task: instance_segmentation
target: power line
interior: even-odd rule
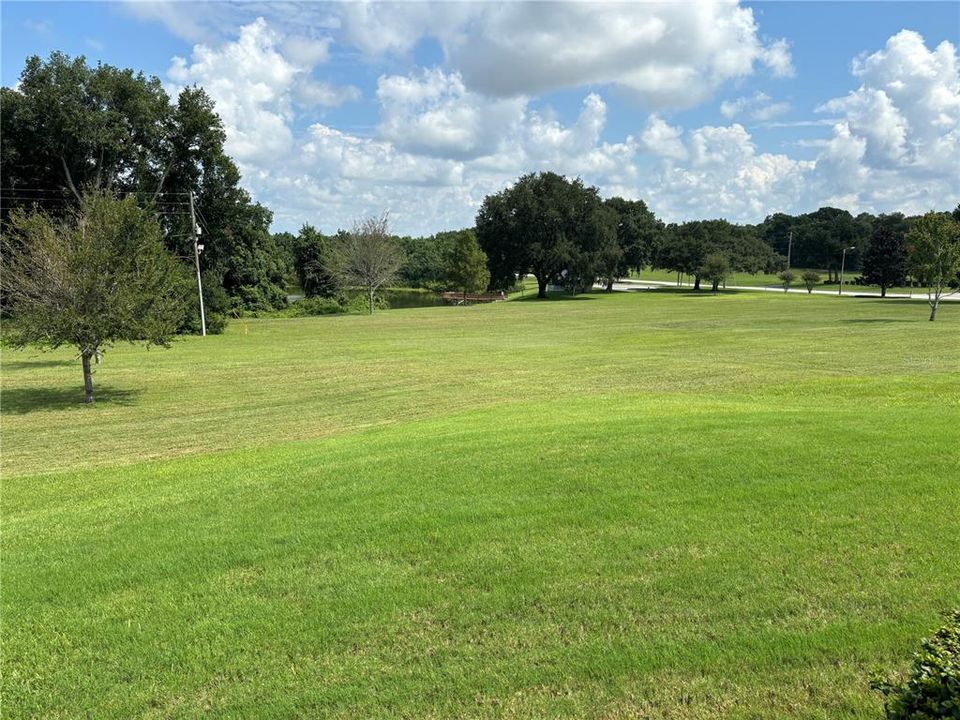
[[[198,206],[194,208],[199,217],[201,224],[208,236],[212,237],[212,234],[209,228],[209,225],[206,220]]]
[[[45,193],[71,197],[74,197],[73,192],[65,189],[43,188],[36,188],[16,186],[14,187],[0,188],[0,192],[13,192],[20,193],[24,192],[39,193]],[[164,191],[157,193],[153,191],[143,190],[116,190],[113,194],[124,195],[144,195],[153,197],[172,196],[189,197],[189,192],[173,191]],[[186,204],[186,200],[182,201]]]
[[[78,201],[73,197],[48,197],[0,193],[0,199],[5,200],[41,203],[65,203],[74,204]],[[189,208],[189,204],[185,202],[169,201],[161,201],[152,203],[155,207],[161,208]]]

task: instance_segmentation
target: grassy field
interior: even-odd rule
[[[762,287],[767,286],[782,287],[782,282],[776,273],[761,273],[752,274],[741,272],[734,272],[727,278],[726,286]],[[642,272],[630,274],[631,279],[669,282],[676,283],[677,274],[667,270],[646,268]],[[844,292],[855,293],[859,292],[880,294],[880,287],[871,285],[860,286],[853,284],[854,278],[862,274],[860,270],[849,271],[845,273]],[[921,296],[925,296],[926,288],[916,287],[888,287],[888,293]],[[821,282],[813,289],[838,291],[839,282],[827,283],[828,274],[827,270],[816,270],[821,276]],[[805,288],[802,278],[805,268],[793,268],[796,277],[791,287],[796,290]],[[693,283],[693,278],[689,276],[682,279],[687,283]]]
[[[920,636],[939,625],[939,613],[960,602],[960,359],[960,307],[946,306],[931,324],[924,303],[753,293],[705,294],[664,291],[314,318],[234,321],[223,336],[181,339],[170,351],[113,348],[95,374],[99,404],[84,408],[79,366],[68,353],[3,353],[3,711],[6,718],[372,717],[767,718],[878,718],[881,704],[866,686],[872,670],[904,668]]]

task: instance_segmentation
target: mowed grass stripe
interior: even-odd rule
[[[132,462],[331,435],[515,402],[633,392],[670,393],[753,392],[830,377],[959,371],[956,348],[960,338],[960,315],[947,307],[938,323],[928,323],[921,303],[743,294],[717,297],[660,291],[545,302],[524,301],[469,308],[430,308],[391,311],[371,317],[340,317],[234,322],[223,336],[183,339],[170,351],[121,346],[110,351],[95,377],[101,404],[94,409],[82,407],[78,365],[67,350],[46,354],[5,351],[3,361],[3,467],[6,477]]]
[[[916,306],[741,295],[711,298],[655,293],[481,308],[393,311],[380,316],[237,324],[224,337],[186,340],[168,354],[120,348],[102,369],[119,383],[148,382],[130,401],[80,409],[37,396],[4,419],[6,464],[3,491],[4,710],[8,717],[478,717],[875,718],[881,705],[866,685],[873,667],[902,667],[916,642],[960,596],[960,499],[956,478],[960,444],[957,316],[945,312],[943,325],[914,319]],[[5,356],[4,392],[63,378],[65,366],[9,367]],[[198,399],[220,408],[219,423],[188,443]],[[208,389],[186,370],[201,352],[218,387]],[[194,394],[163,395],[172,384],[185,383]],[[246,381],[259,368],[267,380],[249,390]],[[299,391],[300,405],[271,393]]]
[[[960,502],[947,479],[956,459],[943,453],[905,452],[905,437],[924,417],[923,408],[884,414],[886,422],[858,433],[836,432],[857,424],[857,409],[849,407],[798,417],[717,402],[651,404],[635,396],[604,417],[583,400],[481,412],[333,440],[136,466],[98,473],[95,490],[82,475],[24,479],[7,486],[6,595],[19,601],[8,610],[7,662],[17,670],[3,694],[29,716],[74,716],[83,707],[105,716],[221,714],[368,716],[497,716],[509,700],[519,715],[607,716],[617,707],[667,707],[680,689],[649,686],[651,676],[690,677],[683,717],[707,717],[721,709],[735,718],[768,711],[801,717],[867,716],[877,710],[864,682],[872,663],[895,663],[936,609],[954,600],[960,572],[943,546],[945,528],[956,538]],[[957,447],[957,427],[942,419],[926,426]]]

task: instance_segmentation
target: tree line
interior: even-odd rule
[[[98,189],[133,198],[157,214],[168,251],[189,261],[193,255],[188,198],[193,193],[205,247],[200,259],[205,303],[215,331],[231,313],[284,307],[289,285],[299,284],[307,295],[326,297],[337,291],[329,279],[327,249],[347,241],[347,230],[325,236],[308,224],[298,234],[269,232],[273,214],[240,187],[240,171],[224,151],[225,131],[208,95],[200,88],[190,86],[171,99],[158,78],[103,64],[91,67],[83,60],[55,52],[46,60],[29,57],[16,89],[2,88],[0,150],[4,171],[0,219],[6,226],[12,208],[36,207],[58,218],[77,207],[81,193]],[[483,200],[474,227],[421,238],[392,236],[403,258],[394,281],[402,285],[432,289],[479,289],[478,271],[469,278],[452,279],[450,255],[453,245],[461,243],[460,253],[475,262],[479,251],[486,255],[490,290],[508,289],[522,273],[536,276],[541,296],[551,284],[579,292],[600,279],[609,289],[614,279],[650,266],[692,277],[697,289],[705,278],[713,288],[730,272],[782,272],[790,266],[823,270],[829,283],[838,276],[844,248],[849,248],[846,267],[883,292],[908,280],[906,234],[916,219],[894,214],[877,216],[827,207],[801,215],[772,214],[756,225],[739,225],[720,219],[665,224],[640,200],[601,198],[597,189],[550,171],[522,176],[512,186]],[[186,313],[180,329],[189,331],[197,325],[194,313]],[[470,234],[477,239],[477,249],[467,239]]]
[[[484,199],[473,227],[419,238],[391,236],[386,214],[360,221],[351,229],[325,235],[308,223],[297,233],[270,233],[272,214],[240,187],[240,171],[224,150],[225,129],[202,88],[185,88],[172,100],[156,78],[55,53],[46,61],[30,57],[16,89],[2,88],[0,151],[4,172],[0,206],[3,291],[0,310],[14,319],[7,335],[13,344],[74,345],[82,361],[88,401],[92,401],[91,365],[112,342],[126,340],[165,345],[175,333],[196,331],[198,316],[191,297],[198,287],[188,268],[196,261],[212,331],[222,328],[228,313],[285,307],[288,284],[298,284],[308,297],[337,298],[361,288],[371,314],[381,290],[391,284],[467,293],[511,290],[529,274],[536,278],[540,298],[551,285],[582,293],[601,281],[609,291],[615,280],[650,266],[693,277],[697,291],[705,279],[714,292],[731,272],[780,272],[786,288],[795,279],[789,265],[825,269],[831,280],[849,253],[850,267],[882,290],[913,280],[929,288],[932,321],[942,297],[957,287],[960,271],[960,205],[952,214],[931,212],[923,216],[852,214],[832,207],[797,216],[776,213],[757,225],[739,225],[720,219],[665,224],[640,199],[602,198],[597,188],[552,172],[531,173]],[[197,259],[196,233],[203,232],[205,252]],[[810,271],[802,277],[809,291],[819,278]]]

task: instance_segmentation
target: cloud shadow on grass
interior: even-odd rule
[[[552,301],[554,302],[573,301],[590,300],[594,299],[589,293],[579,294],[575,296],[562,293],[548,293],[546,298],[538,298],[535,291],[530,295],[525,296],[518,298],[514,298],[511,302],[538,302],[536,301],[548,302]]]
[[[915,295],[913,299],[905,298],[880,298],[875,296],[867,298],[863,297],[859,298],[868,302],[877,303],[884,305],[907,305],[917,307],[919,311],[925,308],[929,313],[929,306],[927,297]],[[941,300],[940,307],[941,308],[958,304],[956,300]]]
[[[73,410],[88,407],[84,402],[84,393],[82,383],[68,387],[54,388],[4,388],[0,397],[0,404],[4,413],[21,414],[43,411]],[[94,386],[94,407],[103,405],[114,406],[130,406],[135,404],[141,393],[139,390],[120,389],[109,386]]]
[[[79,363],[76,361],[56,359],[34,359],[10,361],[5,359],[2,364],[4,368],[14,370],[37,368],[67,367]]]
[[[923,317],[919,318],[911,319],[872,318],[856,318],[844,319],[840,322],[851,324],[876,324],[899,323],[912,323],[927,319]]]
[[[709,289],[698,291],[693,291],[688,289],[684,290],[678,289],[673,293],[685,297],[697,297],[701,298],[706,297],[718,297],[728,295],[736,295],[751,291],[746,290],[728,289],[727,290],[721,289],[715,294]]]

